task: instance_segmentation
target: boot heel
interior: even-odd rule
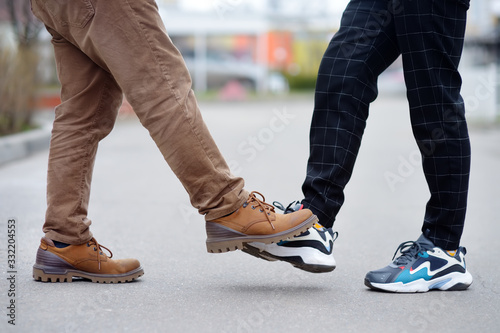
[[[63,274],[55,274],[45,273],[43,269],[39,268],[33,267],[33,277],[35,281],[50,282],[72,282],[72,277],[69,273]]]
[[[233,230],[217,223],[210,222],[206,222],[206,226],[207,240],[206,239],[207,252],[212,253],[222,253],[232,251],[243,248],[243,241],[238,238],[242,238],[245,239],[246,235]]]
[[[69,272],[69,270],[74,268],[56,255],[48,251],[39,248],[37,252],[36,261],[35,265],[33,267],[33,277],[36,281],[49,282],[72,282],[72,276]]]

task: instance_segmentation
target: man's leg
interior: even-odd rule
[[[243,189],[244,183],[243,179],[232,174],[204,122],[191,87],[191,79],[182,57],[168,36],[159,15],[155,2],[146,0],[130,1],[123,0],[111,1],[94,0],[95,14],[84,29],[71,31],[73,40],[93,61],[112,75],[118,83],[143,125],[147,129],[171,168],[184,186],[190,197],[191,203],[209,221],[236,211],[248,197],[248,193]]]
[[[191,87],[191,80],[183,58],[170,39],[161,20],[155,2],[147,0],[133,1],[98,1],[95,14],[84,35],[73,35],[86,53],[114,76],[142,123],[147,129],[169,165],[189,194],[192,205],[205,215],[207,236],[207,251],[219,253],[242,248],[244,243],[259,240],[268,243],[275,242],[302,233],[318,219],[308,210],[288,215],[275,214],[274,209],[256,198],[255,193],[248,194],[243,188],[244,180],[232,174],[203,120]],[[119,17],[110,24],[110,13]]]
[[[301,204],[291,204],[285,211],[299,211],[304,207],[310,208],[319,218],[320,223],[327,228],[317,225],[294,239],[276,244],[248,243],[243,251],[262,259],[285,261],[300,269],[314,273],[329,272],[335,269],[337,263],[333,257],[333,244],[337,236],[331,229],[337,214],[344,200],[343,190],[350,178],[359,149],[367,118],[369,104],[377,97],[377,77],[399,56],[399,49],[396,42],[393,15],[395,9],[388,7],[387,0],[354,0],[349,3],[343,15],[340,29],[333,38],[324,55],[319,70],[316,88],[315,105],[310,134],[310,155],[308,163],[307,176],[302,188],[305,197]]]
[[[62,102],[56,109],[49,154],[47,186],[47,203],[46,220],[43,227],[45,234],[41,241],[33,268],[33,279],[48,282],[71,282],[73,277],[85,278],[94,282],[107,283],[114,283],[131,281],[145,274],[137,259],[111,259],[112,254],[106,255],[105,250],[92,236],[89,227],[91,223],[87,216],[92,174],[98,143],[112,130],[122,98],[121,90],[111,75],[92,62],[86,55],[56,32],[49,28],[52,35],[57,68],[62,88],[61,96]]]
[[[344,200],[343,190],[350,178],[359,149],[368,114],[369,104],[377,97],[377,77],[400,55],[395,37],[393,12],[399,8],[389,8],[387,0],[353,0],[348,5],[343,15],[340,28],[333,38],[324,55],[319,70],[315,95],[315,105],[310,133],[310,153],[307,170],[307,175],[302,187],[305,198],[302,203],[318,215],[320,223],[327,227],[331,227]]]
[[[165,31],[155,2],[150,0],[124,1],[83,0],[78,2],[60,2],[53,0],[33,0],[34,10],[46,25],[79,49],[96,65],[111,76],[124,92],[142,123],[148,130],[165,158],[190,195],[191,202],[207,220],[207,249],[211,252],[223,252],[242,247],[243,241],[257,241],[274,242],[302,233],[317,220],[309,210],[288,216],[276,215],[272,206],[258,199],[254,193],[249,195],[243,188],[243,179],[233,176],[213,140],[201,116],[191,89],[191,80],[182,58]],[[95,98],[96,94],[87,94],[87,99]]]
[[[470,148],[463,101],[460,95],[461,79],[457,70],[462,50],[468,4],[468,0],[452,0],[448,1],[426,0],[424,1],[405,1],[401,11],[396,16],[395,23],[398,41],[402,52],[413,133],[422,154],[424,173],[432,196],[427,204],[422,234],[416,241],[404,242],[396,249],[402,254],[386,267],[368,272],[365,278],[365,285],[372,289],[396,292],[425,292],[429,290],[466,290],[473,281],[472,275],[467,271],[465,260],[466,249],[459,246],[464,224],[466,208],[470,165]]]
[[[470,147],[463,100],[460,95],[461,83],[458,67],[462,51],[468,5],[468,0],[459,0],[441,1],[428,0],[424,1],[406,1],[395,21],[398,39],[402,52],[413,133],[422,154],[424,173],[432,196],[427,204],[422,232],[436,245],[446,250],[454,250],[458,248],[465,221],[470,165]]]
[[[61,96],[62,102],[56,109],[50,146],[47,183],[47,203],[46,220],[43,228],[47,238],[69,244],[82,244],[93,238],[88,226],[92,223],[87,216],[92,174],[98,143],[112,130],[122,98],[121,90],[111,75],[98,66],[76,47],[54,31],[49,29],[53,36],[52,42],[54,47],[57,68],[62,88]]]

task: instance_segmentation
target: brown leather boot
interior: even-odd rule
[[[273,206],[264,202],[265,200],[264,196],[257,192],[251,192],[247,201],[238,210],[231,214],[211,221],[206,221],[206,226],[207,238],[206,243],[208,252],[215,253],[220,253],[242,249],[244,243],[255,242],[261,242],[267,244],[278,242],[299,235],[304,232],[315,223],[319,220],[309,209],[305,209],[285,215],[275,213]],[[261,196],[263,200],[257,199],[256,194]]]
[[[64,248],[56,248],[52,240],[45,237],[41,239],[41,243],[37,253],[35,266],[33,266],[33,278],[38,281],[49,282],[72,282],[72,277],[77,277],[91,280],[92,282],[103,283],[113,283],[130,282],[142,276],[144,272],[138,260],[132,259],[113,260],[111,251],[105,247],[101,245],[93,238],[88,242],[80,245],[70,245]],[[103,253],[103,248],[110,252],[110,257]]]

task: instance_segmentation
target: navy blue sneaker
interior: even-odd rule
[[[400,251],[401,255],[390,264],[382,269],[368,272],[365,278],[365,285],[372,289],[393,292],[426,292],[430,290],[465,290],[470,286],[473,280],[471,274],[467,271],[464,257],[466,253],[466,249],[461,247],[456,251],[446,251],[436,246],[428,239],[423,235],[415,242],[411,241],[400,244],[394,256]]]
[[[298,268],[308,272],[316,273],[331,272],[336,268],[336,264],[333,254],[333,245],[339,233],[333,232],[331,228],[326,228],[317,223],[300,235],[278,243],[267,244],[256,242],[248,243],[244,244],[242,251],[255,257],[269,261],[284,261],[289,263]],[[297,201],[292,203],[286,208],[278,202],[273,203],[277,208],[283,210],[285,214],[300,210],[303,206]]]

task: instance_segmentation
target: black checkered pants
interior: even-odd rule
[[[470,161],[470,147],[463,100],[460,95],[461,79],[457,69],[461,57],[469,0],[351,0],[343,15],[340,29],[333,37],[323,57],[318,74],[315,97],[315,105],[310,134],[310,156],[308,161],[307,176],[302,188],[305,197],[303,203],[317,214],[322,224],[331,227],[344,200],[343,191],[350,178],[359,149],[367,118],[370,104],[377,96],[377,78],[398,56],[402,56],[412,129],[423,159],[423,169],[431,195],[427,204],[422,230],[437,245],[445,249],[457,249],[462,234],[466,211]]]

